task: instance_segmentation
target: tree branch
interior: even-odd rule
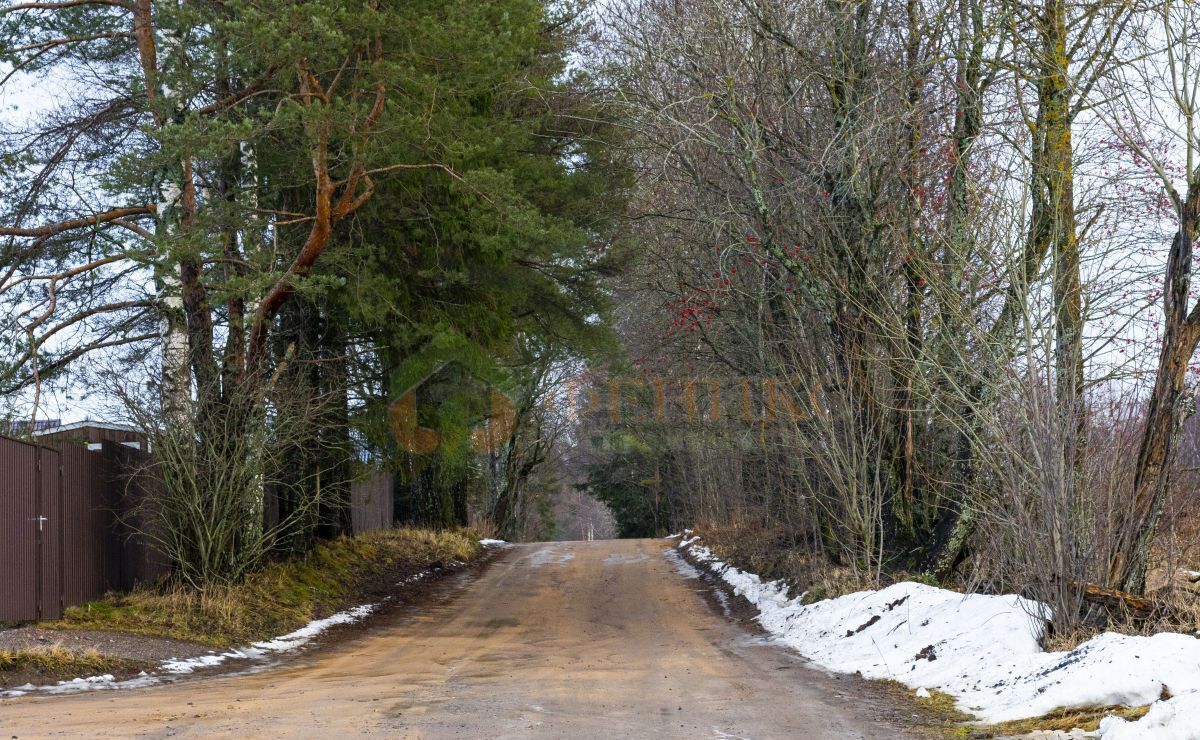
[[[157,208],[153,205],[148,205],[115,209],[97,214],[93,216],[69,220],[32,228],[0,227],[0,236],[27,237],[50,237],[66,231],[109,223],[135,216],[153,215]]]

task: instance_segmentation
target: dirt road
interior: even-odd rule
[[[461,574],[438,588],[425,604],[383,616],[359,636],[256,674],[192,680],[150,689],[0,700],[0,737],[276,737],[341,738],[363,736],[403,738],[896,738],[901,732],[860,716],[871,712],[846,696],[850,684],[813,671],[785,650],[772,646],[725,615],[702,582],[686,576],[687,566],[668,558],[666,542],[643,540],[518,546],[478,572]]]

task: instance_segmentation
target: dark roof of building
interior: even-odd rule
[[[50,432],[60,429],[62,425],[61,419],[37,419],[31,427],[29,420],[15,421],[10,421],[8,434],[15,436],[22,436],[31,432],[34,434]]]

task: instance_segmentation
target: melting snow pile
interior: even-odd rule
[[[1142,740],[1146,738],[1155,738],[1159,740],[1193,740],[1200,736],[1200,692],[1192,691],[1168,700],[1156,702],[1146,716],[1135,722],[1131,722],[1115,717],[1109,717],[1102,720],[1100,728],[1101,736],[1107,740]]]
[[[305,644],[331,627],[336,625],[353,623],[361,620],[373,612],[376,607],[373,603],[355,607],[349,610],[337,613],[327,618],[316,620],[297,630],[269,641],[253,643],[253,648],[261,650],[275,652],[293,650]]]
[[[1135,723],[1108,717],[1101,728],[1101,738],[1158,738],[1200,740],[1200,639],[1169,632],[1148,637],[1103,633],[1069,652],[1045,652],[1040,646],[1047,606],[1016,596],[967,595],[908,581],[876,591],[865,591],[806,605],[788,597],[786,584],[765,581],[719,561],[708,548],[685,536],[677,546],[708,567],[760,610],[758,621],[782,642],[824,668],[879,679],[892,679],[919,690],[937,689],[955,697],[960,708],[989,723],[1037,716],[1062,708],[1155,704],[1148,715]],[[1165,689],[1174,698],[1158,702]]]
[[[236,649],[224,653],[207,655],[180,660],[165,661],[159,668],[169,673],[190,673],[197,669],[218,665],[230,659],[248,659],[262,657],[270,653],[290,651],[302,646],[334,625],[354,623],[369,615],[377,606],[373,604],[366,604],[338,613],[329,617],[312,621],[307,625],[295,631],[268,641],[254,643],[250,646]]]

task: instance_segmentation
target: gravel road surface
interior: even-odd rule
[[[767,644],[755,631],[730,616],[706,583],[688,575],[690,569],[668,555],[668,543],[662,539],[516,545],[484,567],[448,578],[419,603],[378,618],[359,634],[258,673],[191,680],[154,688],[0,700],[0,738],[70,737],[405,738],[898,738],[906,734],[881,718],[888,716],[859,695],[853,679],[837,679],[811,669],[789,651]]]

